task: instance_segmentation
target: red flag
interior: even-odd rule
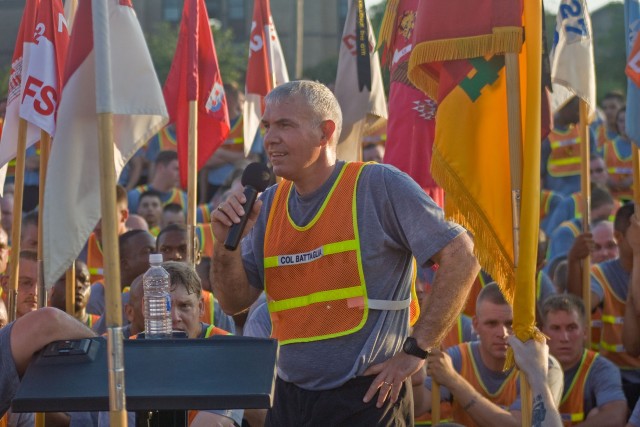
[[[6,112],[2,132],[0,138],[0,163],[3,167],[0,171],[0,193],[2,189],[6,173],[6,165],[16,157],[20,102],[22,98],[23,72],[28,66],[30,41],[33,37],[37,10],[39,5],[39,0],[27,0],[20,25],[12,59],[7,98]],[[27,137],[27,147],[39,140],[40,134],[36,126],[28,126]]]
[[[269,0],[255,0],[253,18],[251,26],[249,49],[249,57],[246,76],[246,87],[245,92],[246,100],[243,110],[243,127],[245,156],[249,153],[263,113],[263,98],[275,87],[289,80],[284,57],[277,33],[271,16]]]
[[[390,2],[385,13],[385,20],[394,20],[388,24],[391,31],[389,34],[390,40],[386,40],[388,54],[387,61],[390,66],[391,82],[389,96],[389,115],[387,127],[387,139],[384,162],[391,164],[410,175],[439,205],[443,206],[444,193],[431,176],[430,168],[435,131],[435,117],[437,109],[437,103],[414,86],[407,77],[407,67],[412,48],[415,44],[414,29],[419,0],[400,0],[395,11],[390,9],[396,6],[394,2]]]
[[[35,30],[28,40],[31,44],[28,65],[23,71],[24,82],[20,108],[20,117],[35,125],[53,137],[55,133],[55,121],[62,88],[63,71],[69,40],[69,32],[64,14],[61,0],[41,0],[37,13],[35,24]]]
[[[197,107],[198,136],[197,141],[197,169],[201,169],[209,158],[227,137],[230,127],[226,101],[208,16],[204,0],[189,0],[184,2],[183,12],[178,43],[174,59],[163,92],[171,122],[176,124],[177,147],[180,169],[181,185],[186,188],[187,182],[189,101],[196,101]]]

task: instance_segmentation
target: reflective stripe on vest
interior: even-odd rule
[[[554,177],[562,177],[580,175],[580,165],[581,161],[580,156],[580,139],[577,127],[572,125],[567,132],[559,132],[555,130],[550,133],[548,137],[551,149],[547,164],[547,172]]]
[[[595,360],[599,357],[597,353],[592,351],[584,350],[579,367],[575,374],[571,384],[563,396],[559,406],[559,411],[561,415],[564,426],[570,426],[574,423],[584,420],[584,400],[585,392],[584,388],[589,374],[594,364]]]
[[[458,346],[461,354],[461,369],[460,374],[476,391],[496,405],[506,409],[515,401],[517,393],[516,383],[517,376],[513,368],[495,393],[489,392],[480,375],[477,367],[477,363],[473,356],[473,352],[471,348],[471,343],[464,343]],[[454,421],[467,427],[475,427],[477,425],[469,415],[460,402],[454,397],[453,404],[453,417]]]
[[[603,323],[600,342],[600,353],[621,369],[636,369],[640,368],[640,358],[632,357],[626,352],[622,340],[622,334],[626,302],[617,295],[612,289],[608,280],[600,266],[596,264],[592,268],[592,274],[602,286],[604,291],[602,319]]]
[[[239,148],[244,150],[243,125],[243,117],[241,114],[235,121],[232,125],[226,140],[223,143],[223,148],[228,149],[235,151]]]
[[[202,293],[202,297],[204,305],[204,308],[200,317],[200,321],[207,323],[214,326],[214,298],[212,293],[203,289]]]
[[[617,139],[606,142],[603,148],[603,155],[610,180],[619,185],[624,181],[633,178],[632,161],[632,156],[624,157],[620,154],[617,144]],[[611,193],[617,198],[625,198],[629,199],[633,196],[633,192],[631,188],[622,191],[616,190]]]

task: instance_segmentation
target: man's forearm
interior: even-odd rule
[[[256,300],[260,293],[260,291],[250,285],[244,268],[241,255],[240,250],[231,251],[227,250],[221,242],[214,243],[214,253],[211,266],[213,292],[223,310],[229,315],[233,315],[246,309]]]
[[[583,281],[582,260],[576,259],[568,258],[567,263],[567,292],[582,298],[582,287]]]
[[[420,317],[414,326],[413,334],[421,348],[426,349],[439,345],[461,311],[466,300],[474,280],[480,269],[479,265],[473,253],[473,244],[471,240],[465,233],[455,239],[440,252],[436,260],[439,264],[439,268],[436,274],[431,293],[427,303],[424,307]]]
[[[615,427],[624,425],[626,421],[627,407],[626,401],[621,400],[610,402],[598,408],[598,413],[585,419],[585,421],[577,425],[581,427]]]
[[[640,254],[634,254],[633,259],[633,266],[632,270],[630,287],[630,291],[633,297],[633,302],[636,313],[640,313]]]

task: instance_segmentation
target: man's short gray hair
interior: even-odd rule
[[[285,83],[273,89],[265,98],[265,104],[278,104],[292,97],[300,96],[309,106],[312,110],[318,123],[328,119],[333,121],[336,126],[336,143],[342,129],[342,114],[339,103],[330,89],[321,83],[308,80],[299,80]]]

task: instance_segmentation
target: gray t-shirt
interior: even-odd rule
[[[597,357],[592,366],[588,374],[584,387],[584,404],[583,411],[585,418],[593,408],[599,407],[611,402],[620,400],[626,401],[622,388],[620,373],[619,369],[611,362],[607,359],[603,357]],[[563,397],[570,387],[579,368],[579,364],[564,372],[564,380]],[[510,409],[515,410],[521,410],[521,403],[519,398]]]
[[[508,378],[512,370],[504,371],[493,371],[487,368],[482,361],[479,347],[481,341],[474,341],[470,343],[471,354],[474,360],[477,371],[487,391],[491,394],[497,393],[500,388]],[[455,346],[447,349],[446,352],[450,356],[454,370],[459,373],[462,371],[462,356],[460,346]],[[450,392],[446,387],[441,387],[440,392],[442,401],[452,401],[453,397]],[[431,391],[432,378],[428,376],[425,381],[425,387]]]
[[[445,221],[441,210],[409,176],[388,165],[373,164],[365,166],[358,181],[356,203],[364,274],[369,299],[404,300],[410,296],[412,254],[416,257],[418,265],[426,268],[432,264],[431,258],[465,230],[458,225]],[[362,375],[369,366],[385,361],[399,351],[408,331],[408,311],[382,311],[370,310],[365,326],[360,331],[342,337],[305,343],[288,344],[281,347],[277,373],[283,379],[307,390],[323,390],[338,387],[355,376]],[[264,204],[256,225],[242,242],[242,256],[249,281],[256,288],[263,289],[264,277],[264,239],[266,224],[276,189],[273,185],[261,195]],[[311,194],[301,197],[294,188],[289,197],[289,215],[298,226],[305,226],[314,218],[332,187],[344,163],[339,161],[330,178],[317,190]],[[336,227],[340,227],[340,221],[351,221],[348,217],[335,219]],[[296,282],[303,283],[300,277]]]
[[[19,385],[19,378],[11,350],[10,337],[13,324],[12,322],[0,330],[0,418],[8,410]]]

